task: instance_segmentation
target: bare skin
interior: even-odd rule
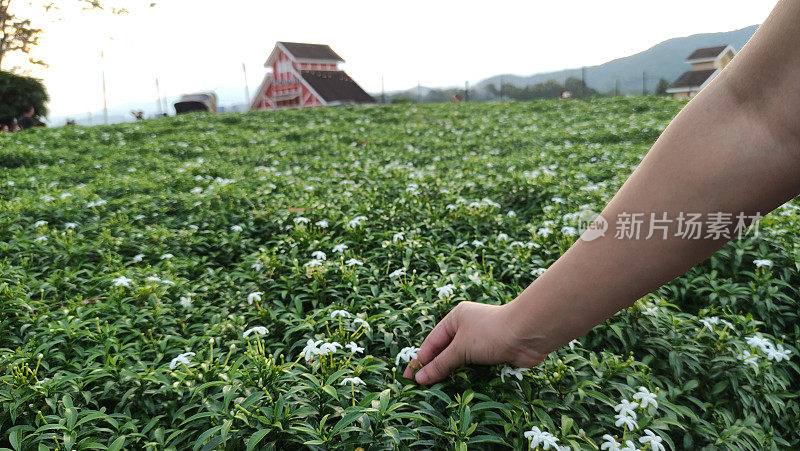
[[[425,385],[436,383],[461,366],[474,364],[487,365],[506,363],[519,367],[535,367],[549,354],[634,303],[637,299],[686,272],[722,247],[730,237],[690,239],[675,236],[677,224],[671,224],[667,238],[644,239],[649,224],[644,223],[642,239],[618,239],[614,235],[620,213],[666,214],[675,219],[681,212],[702,213],[727,212],[733,216],[765,214],[800,194],[800,77],[800,0],[782,0],[735,59],[673,119],[638,167],[600,214],[609,221],[609,234],[592,241],[579,240],[513,301],[501,306],[461,302],[428,335],[403,375]]]

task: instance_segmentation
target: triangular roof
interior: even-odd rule
[[[729,45],[721,45],[719,46],[700,48],[696,50],[691,54],[687,57],[686,62],[712,61],[715,60],[723,54],[727,52],[729,49],[735,53],[734,49]]]
[[[700,89],[715,76],[719,69],[710,69],[706,70],[694,70],[685,72],[673,82],[667,92],[679,92],[696,90]]]
[[[349,102],[358,103],[376,103],[375,99],[367,93],[343,71],[322,71],[300,70],[300,77],[327,103],[338,102],[345,103]]]
[[[321,44],[299,43],[294,42],[278,41],[278,45],[282,46],[290,55],[299,60],[313,60],[336,61],[344,62],[345,61],[327,45]]]

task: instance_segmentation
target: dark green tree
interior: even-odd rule
[[[48,101],[48,96],[44,86],[40,80],[34,78],[21,76],[5,72],[0,71],[0,104],[0,124],[10,125],[14,119],[20,116],[32,106],[38,115],[47,116],[46,102]]]
[[[666,95],[667,93],[667,89],[669,88],[670,84],[668,80],[662,77],[659,81],[656,90],[656,95]]]

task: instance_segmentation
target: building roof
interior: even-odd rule
[[[720,55],[724,51],[729,47],[727,44],[718,46],[696,49],[686,60],[705,59],[714,59]]]
[[[718,69],[709,69],[707,70],[694,70],[685,72],[680,76],[671,84],[670,88],[690,88],[702,86]]]
[[[367,93],[343,71],[319,71],[303,70],[299,73],[312,89],[327,102],[334,102],[375,103],[375,99]]]
[[[298,43],[292,42],[278,41],[278,44],[282,45],[289,53],[297,59],[310,60],[344,61],[341,57],[332,50],[328,45],[318,44]]]

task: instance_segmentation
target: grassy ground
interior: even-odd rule
[[[404,360],[450,307],[462,300],[501,304],[512,299],[576,240],[573,213],[588,208],[599,212],[683,104],[660,97],[587,101],[337,108],[228,115],[193,115],[105,127],[52,129],[0,135],[0,446],[22,449],[264,449],[525,448],[557,441],[560,446],[595,449],[610,441],[650,448],[800,448],[797,349],[800,330],[797,296],[798,207],[788,204],[761,221],[761,235],[738,239],[686,275],[646,297],[532,369],[468,368],[428,390],[400,377]],[[624,399],[636,403],[634,421],[618,423],[615,409]],[[653,405],[635,393],[655,393]],[[775,357],[780,345],[790,359]]]

